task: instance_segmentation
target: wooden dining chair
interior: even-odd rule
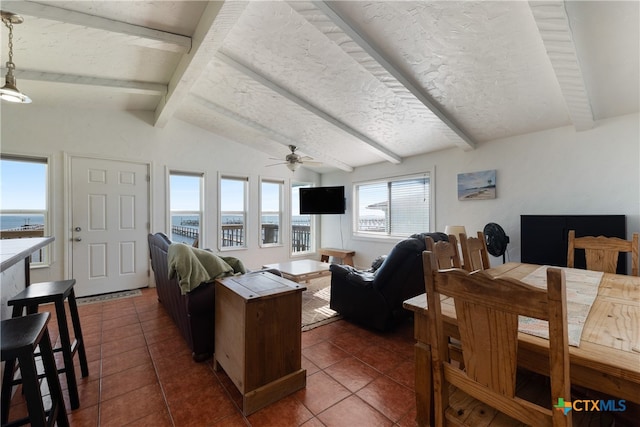
[[[572,268],[574,267],[575,253],[576,249],[581,249],[585,250],[586,266],[588,270],[600,271],[608,273],[616,273],[619,255],[621,253],[631,253],[632,261],[631,275],[636,276],[640,276],[639,237],[638,233],[633,233],[632,240],[630,241],[615,237],[593,236],[575,237],[575,230],[569,230],[568,237],[568,243],[567,266]]]
[[[477,231],[477,237],[467,237],[467,235],[463,233],[460,234],[460,240],[463,257],[463,268],[468,271],[484,270],[490,268],[490,264],[486,241],[483,231]]]
[[[434,242],[430,236],[426,236],[425,241],[426,250],[434,253],[437,260],[439,269],[462,268],[462,265],[459,253],[456,235],[450,234],[447,241],[441,240],[443,241]]]
[[[493,278],[482,271],[468,272],[460,269],[438,270],[435,255],[425,250],[423,257],[428,307],[427,314],[431,328],[431,339],[435,425],[538,425],[571,426],[573,411],[564,412],[562,407],[555,410],[551,405],[570,400],[569,360],[565,284],[564,272],[553,267],[547,270],[547,289],[537,288],[511,278]],[[525,399],[516,386],[518,339],[518,315],[547,320],[549,327],[549,360],[550,374],[550,391],[545,396],[544,387],[540,388],[546,407]],[[456,316],[462,346],[465,370],[461,370],[450,361],[447,328],[443,311],[449,316]],[[455,314],[451,314],[452,306],[441,300],[441,296],[452,297],[455,305]],[[525,395],[542,395],[528,391]]]
[[[462,265],[459,253],[456,235],[450,234],[447,241],[442,241],[434,242],[430,236],[426,236],[426,250],[434,253],[438,269],[462,268]],[[452,330],[449,338],[450,355],[451,359],[457,361],[459,366],[463,366],[462,352],[458,338],[457,330]]]

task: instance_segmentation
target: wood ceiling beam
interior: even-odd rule
[[[215,53],[221,46],[227,34],[238,20],[249,2],[242,1],[210,1],[207,6],[194,32],[192,50],[188,53],[183,55],[169,83],[169,91],[156,108],[154,122],[156,127],[164,127],[168,121],[174,114],[197,80],[205,70],[207,65]]]
[[[17,14],[77,25],[84,27],[104,30],[109,32],[122,34],[132,37],[131,44],[181,53],[187,53],[191,48],[191,41],[190,37],[149,28],[75,11],[29,1],[3,1],[3,7]]]
[[[245,65],[221,52],[217,52],[216,57],[229,66],[282,96],[343,131],[353,136],[366,144],[368,148],[377,155],[394,164],[401,164],[402,158],[381,145],[375,141],[332,116],[311,104],[259,73]]]
[[[411,82],[411,79],[394,66],[374,45],[371,41],[357,30],[354,25],[333,8],[331,2],[321,1],[311,1],[311,3],[323,13],[338,27],[362,49],[412,94],[417,99],[445,124],[459,138],[454,138],[453,142],[464,150],[470,150],[476,148],[476,143],[471,136],[467,135],[455,121],[434,102],[429,94],[417,85]]]
[[[323,153],[317,151],[309,148],[292,139],[239,114],[217,104],[203,98],[201,96],[192,94],[191,98],[204,107],[209,110],[218,113],[235,122],[253,129],[286,146],[293,145],[304,152],[314,156],[315,160],[319,160],[331,166],[333,166],[347,172],[353,172],[354,168],[340,161],[330,157]]]
[[[594,125],[594,119],[586,84],[581,69],[564,1],[560,0],[544,1],[530,1],[529,4],[550,61],[553,68],[573,124],[578,131],[591,129]]]
[[[34,71],[28,70],[15,70],[14,73],[18,81],[38,81],[50,83],[54,83],[80,85],[98,87],[119,90],[127,93],[147,95],[164,96],[167,92],[167,86],[163,84],[143,82],[120,80],[90,77],[78,75],[64,74]],[[2,75],[6,75],[7,69],[2,67],[1,71]]]

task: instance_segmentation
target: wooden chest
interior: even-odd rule
[[[306,370],[301,368],[301,305],[304,286],[267,272],[258,272],[244,275],[224,278],[216,280],[215,315],[215,344],[214,369],[222,368],[232,380],[243,396],[243,414],[248,415],[281,398],[306,386]]]

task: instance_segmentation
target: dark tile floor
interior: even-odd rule
[[[80,306],[81,319],[89,363],[90,377],[80,379],[81,408],[68,412],[71,426],[307,426],[413,426],[415,416],[414,377],[412,324],[410,319],[391,334],[380,334],[366,330],[342,320],[302,333],[302,363],[307,372],[307,387],[247,417],[243,416],[238,406],[240,394],[224,371],[213,372],[212,362],[193,363],[189,350],[174,324],[157,300],[155,289],[143,289],[142,296]],[[14,398],[9,416],[13,419],[25,414],[25,404],[19,391]],[[56,339],[55,319],[51,319],[52,339]]]

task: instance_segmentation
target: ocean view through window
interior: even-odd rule
[[[220,250],[246,247],[246,234],[245,236],[248,205],[247,200],[247,195],[248,177],[234,177],[221,175],[219,181],[219,204],[220,208],[219,245]]]
[[[170,237],[172,241],[186,243],[197,247],[201,247],[200,239],[202,228],[201,224],[203,203],[202,198],[202,174],[197,174],[171,171],[170,174],[170,199],[171,235]]]
[[[260,242],[262,246],[274,246],[282,244],[282,220],[283,190],[284,182],[277,180],[261,179],[260,194],[261,203],[260,222]]]
[[[211,243],[200,241],[207,219],[207,214],[198,208],[204,205],[203,186],[204,176],[194,173],[170,171],[170,201],[169,222],[172,241],[193,245],[196,241],[199,248],[211,248]],[[220,203],[218,234],[219,249],[230,249],[240,247],[244,244],[248,204],[245,200],[248,182],[246,178],[221,176],[219,184],[221,202]],[[284,181],[266,178],[261,180],[259,221],[260,239],[260,246],[283,245],[283,234]],[[311,233],[311,216],[294,214],[291,219],[293,238],[296,243],[292,246],[298,253],[310,251]]]
[[[50,234],[48,204],[48,160],[43,158],[35,158],[5,155],[3,154],[0,160],[0,238],[12,238],[42,237]],[[45,265],[49,263],[49,248],[45,247],[32,255],[31,260],[32,265]]]
[[[299,210],[300,204],[299,189],[312,186],[310,183],[292,183],[291,192],[291,253],[295,255],[315,251],[315,229],[312,215],[302,215]]]

